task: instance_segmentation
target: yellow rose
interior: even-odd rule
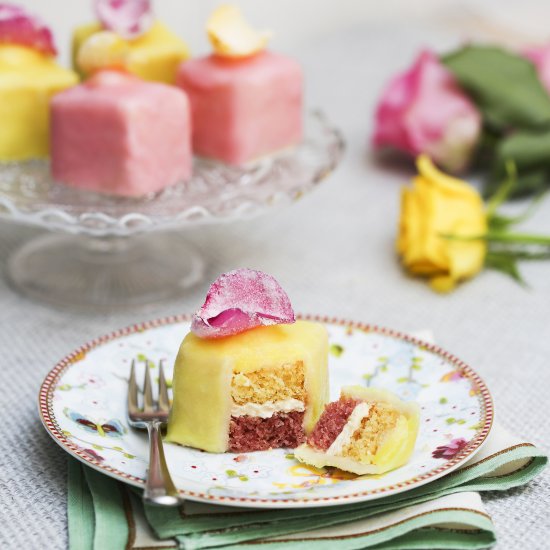
[[[407,270],[413,274],[429,277],[431,287],[438,291],[444,292],[452,290],[459,281],[476,275],[483,267],[487,249],[485,240],[460,240],[445,238],[445,236],[462,237],[471,237],[485,235],[487,231],[487,217],[481,196],[472,186],[462,180],[451,177],[438,170],[427,156],[421,155],[417,160],[418,176],[413,179],[412,187],[403,188],[399,233],[397,241],[397,249]]]

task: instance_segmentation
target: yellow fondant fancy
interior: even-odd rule
[[[92,35],[86,39],[79,50],[77,57],[77,64],[79,69],[86,74],[90,75],[99,70],[106,69],[124,69],[126,68],[130,51],[127,41],[119,37],[116,33],[109,31],[103,31]]]
[[[229,4],[219,6],[212,14],[207,23],[207,33],[216,54],[223,57],[232,58],[241,58],[250,56],[263,51],[266,47],[271,36],[271,32],[265,31],[257,31],[250,27],[237,7]]]
[[[49,100],[54,94],[78,83],[78,76],[73,72],[60,67],[51,56],[43,54],[31,48],[18,45],[0,44],[0,161],[19,161],[34,158],[48,157],[49,151]]]
[[[299,365],[304,375],[305,401],[304,430],[309,433],[319,417],[328,398],[328,334],[323,324],[304,321],[293,323],[259,327],[231,336],[214,339],[203,339],[190,332],[183,340],[174,366],[173,391],[174,399],[167,434],[167,440],[212,452],[224,452],[228,449],[229,426],[234,398],[241,394],[240,385],[248,382],[258,395],[263,389],[263,382],[278,378],[269,376],[270,371],[284,377],[284,369],[290,376],[295,370],[284,366]],[[279,399],[268,395],[267,399]]]
[[[128,49],[126,60],[126,69],[131,73],[145,80],[156,81],[172,84],[175,82],[177,69],[179,65],[190,57],[189,49],[183,41],[166,27],[163,23],[156,21],[148,31],[136,38],[129,40],[119,37],[126,45]],[[79,51],[88,38],[95,34],[104,32],[103,28],[99,23],[95,23],[82,26],[76,29],[73,36],[73,66],[78,69],[82,76],[88,76],[88,73],[80,68],[78,63]]]

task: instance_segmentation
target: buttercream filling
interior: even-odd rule
[[[231,416],[237,417],[242,416],[248,416],[264,418],[269,418],[277,413],[302,412],[306,409],[302,401],[292,398],[273,402],[272,401],[268,401],[261,404],[250,402],[243,405],[239,405],[233,404],[231,410]]]
[[[349,444],[354,433],[360,428],[362,420],[369,414],[371,407],[370,403],[362,402],[357,405],[349,417],[347,422],[344,426],[342,430],[327,450],[326,454],[336,456],[341,454],[343,449]]]

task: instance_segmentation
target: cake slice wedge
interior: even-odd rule
[[[371,474],[381,474],[404,465],[409,459],[414,449],[419,425],[419,408],[416,403],[403,401],[389,391],[358,386],[342,387],[340,399],[327,405],[306,442],[295,450],[295,457],[302,462],[317,467],[331,466],[360,475]]]

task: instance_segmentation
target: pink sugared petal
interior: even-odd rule
[[[15,44],[25,46],[36,50],[47,55],[56,55],[57,51],[53,39],[52,31],[44,24],[40,18],[30,15],[23,9],[17,6],[7,3],[0,3],[0,44]]]
[[[136,38],[148,31],[153,23],[153,14],[150,0],[95,0],[95,10],[98,18],[105,28],[118,34],[125,39],[131,39]]]
[[[198,336],[204,338],[218,338],[237,334],[262,325],[287,324],[295,322],[295,316],[289,298],[276,280],[271,276],[262,272],[243,268],[223,274],[211,285],[204,304],[193,317],[191,330]]]

